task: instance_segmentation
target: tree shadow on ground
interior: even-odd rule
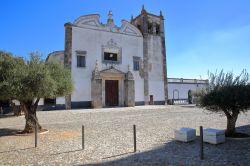
[[[0,131],[0,137],[9,136],[17,135],[16,134],[17,132],[22,130],[13,129],[5,128],[1,128]]]
[[[13,113],[8,113],[10,114],[0,114],[0,119],[5,118],[17,117],[16,115],[15,117]]]
[[[6,153],[15,152],[26,150],[33,149],[36,147],[30,147],[28,148],[18,149],[6,151],[0,151],[0,155],[2,153]]]
[[[250,124],[248,125],[240,126],[236,127],[236,131],[238,132],[242,132],[250,135]]]
[[[187,108],[193,108],[198,107],[194,104],[189,104],[187,105],[180,105],[180,107]]]
[[[212,145],[204,142],[204,160],[200,160],[200,138],[201,137],[197,136],[196,140],[188,143],[184,143],[172,140],[153,149],[146,151],[129,154],[123,153],[125,154],[122,158],[122,155],[116,155],[108,157],[103,158],[103,161],[97,163],[89,164],[81,164],[84,165],[93,165],[97,166],[108,165],[198,165],[248,165],[250,158],[249,152],[250,152],[249,140],[226,140],[224,144]],[[249,131],[246,133],[250,133],[250,124],[245,126],[240,126],[236,129],[240,130]]]

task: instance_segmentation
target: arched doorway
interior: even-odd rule
[[[173,92],[173,98],[174,100],[178,100],[179,98],[179,91],[176,89],[174,89]]]

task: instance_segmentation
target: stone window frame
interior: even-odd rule
[[[139,71],[140,69],[140,65],[141,57],[135,56],[133,56],[133,70],[135,71]],[[138,68],[136,68],[135,63],[136,61],[138,64]]]
[[[102,63],[107,64],[121,64],[122,62],[122,48],[118,46],[116,42],[111,38],[109,41],[108,40],[106,45],[102,45],[101,51]],[[108,60],[104,60],[104,52],[114,53],[117,54],[117,61]]]
[[[86,59],[87,51],[77,50],[76,53],[76,67],[79,68],[86,68],[86,63],[87,65],[86,61],[87,57]],[[78,56],[82,56],[85,57],[84,61],[85,59],[84,63],[84,66],[78,66]]]
[[[118,47],[111,47],[103,46],[102,49],[102,63],[107,64],[121,64],[122,62],[122,53],[121,55],[122,49]],[[105,52],[117,54],[117,61],[107,60],[104,59],[104,54]]]

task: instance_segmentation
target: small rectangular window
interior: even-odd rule
[[[138,61],[134,61],[134,70],[137,71],[139,70],[139,62]]]
[[[140,67],[140,57],[133,57],[133,70],[135,71],[139,71]]]
[[[81,55],[77,55],[77,67],[86,67],[86,60],[85,56]]]
[[[104,60],[111,61],[118,61],[118,57],[117,53],[104,52]]]

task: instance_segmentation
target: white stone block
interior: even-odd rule
[[[192,141],[195,140],[196,136],[196,130],[191,128],[178,128],[180,129],[176,129],[174,133],[175,137],[175,140],[186,142]]]
[[[206,128],[208,129],[204,129],[203,132],[203,141],[211,144],[215,144],[224,143],[225,141],[225,134],[224,130],[213,129],[211,128]]]

